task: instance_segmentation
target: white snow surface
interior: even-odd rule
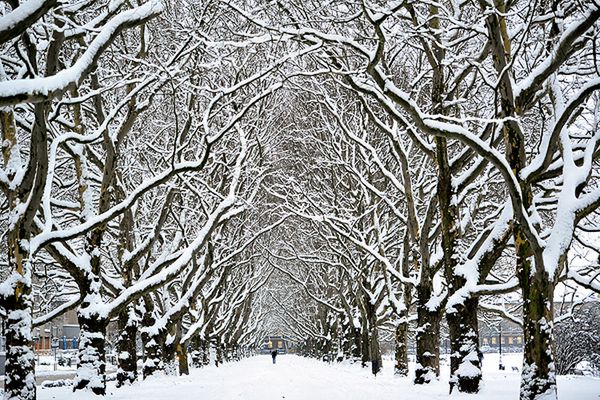
[[[361,369],[358,364],[327,364],[317,360],[291,355],[278,355],[276,365],[272,364],[270,355],[255,356],[238,362],[228,363],[217,368],[213,366],[200,369],[191,368],[189,376],[156,376],[127,387],[116,389],[113,382],[109,382],[106,399],[142,399],[146,400],[171,399],[195,399],[222,400],[230,399],[261,400],[281,399],[292,400],[355,400],[372,399],[385,400],[468,399],[503,400],[518,399],[522,358],[521,354],[511,354],[502,356],[507,371],[498,371],[498,359],[496,354],[485,354],[483,365],[484,385],[479,395],[466,395],[455,392],[449,397],[447,379],[449,372],[447,362],[442,368],[440,380],[424,386],[411,384],[415,366],[411,364],[411,377],[401,378],[393,376],[393,362],[389,359],[384,360],[384,371],[374,378],[368,368]],[[587,400],[600,399],[600,379],[576,376],[558,377],[559,400]],[[72,392],[70,387],[38,388],[38,400],[59,399],[63,400],[98,399],[90,392]],[[514,366],[520,371],[512,371]]]

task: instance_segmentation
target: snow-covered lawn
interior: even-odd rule
[[[35,370],[36,376],[44,376],[56,374],[63,374],[66,372],[76,372],[76,362],[74,358],[72,360],[71,367],[66,364],[62,365],[57,364],[55,369],[55,360],[54,356],[40,356],[36,358],[36,363]],[[59,356],[57,359],[61,357]]]
[[[227,399],[260,400],[280,399],[293,400],[350,400],[355,399],[402,400],[448,399],[447,375],[449,367],[443,366],[441,380],[428,386],[414,386],[409,378],[394,378],[391,359],[384,362],[384,371],[376,377],[370,376],[368,369],[361,369],[358,365],[340,364],[329,365],[318,361],[291,355],[279,355],[276,366],[272,364],[269,355],[252,357],[239,362],[226,364],[218,368],[192,369],[190,376],[183,377],[165,376],[155,377],[129,387],[116,389],[113,382],[109,383],[107,398],[115,399],[168,399],[185,400],[190,399],[223,400]],[[497,354],[486,354],[484,360],[485,383],[482,392],[477,396],[454,394],[450,398],[497,400],[518,399],[520,373],[511,369],[520,366],[520,355],[509,355],[503,358],[508,369],[504,372],[498,371]],[[570,376],[559,378],[559,400],[600,400],[600,379]],[[63,400],[98,399],[90,393],[72,393],[69,387],[56,388],[42,388],[38,390],[38,399],[59,399]]]

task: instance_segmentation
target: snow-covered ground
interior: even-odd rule
[[[40,384],[45,381],[51,381],[69,379],[73,378],[76,373],[76,362],[74,358],[74,354],[71,353],[72,361],[70,366],[65,362],[62,366],[57,363],[55,367],[55,360],[54,356],[41,355],[36,357],[35,372],[36,382]],[[106,369],[108,373],[114,373],[116,369],[115,365],[107,364]],[[3,388],[5,376],[0,374],[0,394]],[[64,355],[60,353],[57,359]]]
[[[36,367],[35,365],[36,376],[41,376],[57,374],[57,373],[62,374],[66,372],[76,372],[76,363],[73,357],[70,367],[66,362],[62,365],[57,363],[55,367],[55,360],[54,356],[39,356],[36,360]],[[57,359],[61,357],[59,356]]]
[[[440,381],[427,386],[412,385],[410,378],[398,378],[393,376],[392,360],[384,361],[384,371],[376,377],[371,376],[368,369],[361,369],[358,365],[342,364],[329,364],[292,355],[279,355],[276,366],[272,364],[270,356],[264,355],[220,366],[191,370],[191,375],[183,377],[169,376],[154,377],[129,387],[116,389],[113,382],[109,383],[107,398],[115,399],[197,399],[218,400],[232,399],[255,400],[285,399],[290,400],[360,400],[372,398],[379,400],[419,400],[448,398],[448,387],[446,381],[448,367],[444,364]],[[498,359],[496,354],[486,354],[484,360],[485,384],[479,396],[452,394],[452,398],[496,400],[518,399],[520,373],[511,367],[520,367],[522,357],[516,354],[504,356],[506,371],[498,371]],[[585,377],[559,377],[559,400],[600,400],[600,379]],[[55,388],[39,388],[38,399],[59,399],[63,400],[98,399],[90,393],[72,392],[70,387]]]

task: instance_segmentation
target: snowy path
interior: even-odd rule
[[[518,399],[519,373],[514,371],[499,372],[493,355],[486,356],[484,371],[486,378],[482,394],[475,396],[454,394],[449,397],[445,378],[449,370],[443,369],[440,381],[426,387],[413,385],[409,378],[398,378],[393,376],[391,361],[384,362],[385,371],[375,378],[370,375],[367,369],[362,369],[356,365],[330,365],[317,361],[290,355],[279,356],[276,365],[272,365],[269,355],[253,357],[236,363],[226,364],[218,368],[210,367],[192,371],[189,377],[156,377],[129,387],[115,390],[114,383],[109,383],[107,399],[142,399],[146,400],[165,399],[185,400],[189,399],[226,400],[240,399],[247,400],[361,400],[366,399],[391,400],[466,399],[505,400]],[[577,377],[560,377],[559,382],[559,400],[600,400],[600,379]],[[89,393],[72,393],[69,388],[45,388],[38,391],[38,399],[98,399]],[[509,357],[504,361],[509,366],[521,364],[518,359]]]

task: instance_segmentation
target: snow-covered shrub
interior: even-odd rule
[[[594,302],[586,304],[574,313],[573,317],[565,320],[558,324],[555,329],[555,338],[556,342],[555,355],[556,372],[560,375],[572,374],[576,372],[576,368],[581,362],[586,362],[595,375],[600,375],[600,334],[600,302]]]

